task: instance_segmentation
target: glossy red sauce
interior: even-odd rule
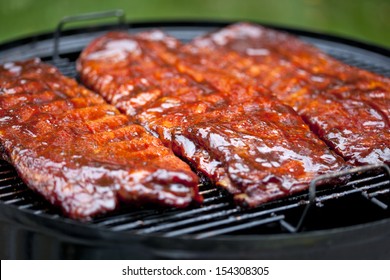
[[[345,162],[331,151],[309,128],[298,114],[290,107],[283,104],[266,89],[257,85],[245,82],[219,68],[210,67],[205,58],[196,54],[182,51],[182,45],[175,39],[159,31],[155,31],[134,35],[116,32],[105,35],[97,39],[88,46],[81,55],[78,66],[83,82],[106,98],[111,103],[156,135],[179,156],[186,160],[198,171],[215,183],[231,192],[238,203],[252,206],[305,189],[313,178],[321,174],[340,170],[346,167]]]
[[[79,85],[75,81],[60,74],[58,70],[35,59],[23,62],[7,63],[0,67],[0,140],[4,157],[15,166],[19,174],[29,187],[37,191],[54,204],[60,206],[66,215],[78,219],[83,219],[112,210],[118,206],[119,201],[140,205],[147,203],[154,203],[166,206],[186,207],[192,200],[201,201],[197,189],[198,179],[188,166],[178,158],[156,138],[151,135],[142,127],[129,121],[128,117],[122,114],[113,106],[106,103],[103,98]]]
[[[305,121],[310,125],[311,129],[335,151],[351,164],[356,165],[390,162],[390,131],[389,127],[390,107],[390,79],[353,67],[344,64],[332,58],[313,46],[307,44],[293,36],[252,24],[241,24],[233,25],[218,31],[196,39],[184,48],[184,51],[202,57],[198,62],[212,69],[219,69],[249,84],[267,87],[284,103],[292,106]]]

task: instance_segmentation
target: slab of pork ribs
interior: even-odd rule
[[[265,88],[254,83],[248,83],[213,65],[208,65],[206,58],[186,51],[179,41],[159,31],[152,31],[133,35],[121,32],[111,32],[93,41],[82,53],[78,62],[78,67],[82,81],[127,115],[158,137],[180,157],[192,165],[195,170],[213,183],[228,190],[239,204],[252,207],[277,198],[284,197],[307,188],[310,181],[320,174],[341,170],[347,166],[343,159],[330,150],[309,128],[298,114],[290,107],[281,102]]]
[[[22,62],[8,63],[0,66],[0,140],[2,157],[14,165],[21,178],[28,186],[41,194],[52,203],[59,206],[67,216],[77,219],[83,219],[112,210],[117,207],[119,200],[137,205],[147,203],[154,203],[166,206],[185,207],[193,200],[201,201],[197,190],[198,179],[189,166],[179,159],[156,138],[139,125],[131,123],[126,115],[122,114],[113,106],[106,103],[103,98],[79,85],[74,80],[64,76],[55,68],[36,60]]]
[[[294,108],[316,134],[324,141],[339,155],[353,165],[359,165],[383,163],[390,163],[390,129],[389,125],[390,109],[390,79],[358,68],[349,66],[331,57],[315,47],[306,43],[291,35],[254,24],[244,23],[238,23],[195,39],[189,44],[182,51],[194,54],[202,58],[196,62],[227,73],[248,84],[253,84],[266,87],[282,101]]]

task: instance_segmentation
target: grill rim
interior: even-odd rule
[[[11,204],[6,204],[0,200],[0,220],[17,225],[29,231],[54,237],[64,241],[79,244],[96,246],[96,241],[101,245],[113,246],[118,242],[121,247],[127,242],[126,246],[131,246],[141,241],[149,250],[170,250],[176,245],[184,246],[183,254],[190,254],[191,249],[196,251],[199,245],[215,244],[222,247],[227,244],[252,247],[255,241],[265,248],[275,246],[275,243],[284,242],[295,245],[315,239],[323,246],[339,238],[346,241],[352,236],[362,236],[361,232],[370,232],[374,233],[383,228],[388,231],[380,236],[390,237],[390,218],[361,224],[322,230],[294,233],[265,234],[227,235],[215,236],[204,239],[196,240],[187,236],[166,237],[160,234],[139,235],[126,232],[116,232],[91,224],[84,224],[67,218],[59,217],[54,219],[46,214],[35,214]],[[265,26],[301,36],[344,44],[375,53],[390,59],[390,49],[385,48],[362,42],[332,35],[278,26],[263,24]],[[130,23],[130,28],[152,28],[167,27],[194,28],[205,27],[219,28],[235,22],[217,21],[157,21],[155,22],[142,22]],[[0,43],[0,51],[36,41],[52,39],[54,32],[30,36],[4,43]],[[74,35],[108,30],[116,25],[97,25],[90,27],[84,27],[66,30],[62,32],[64,37]],[[369,238],[381,238],[375,234],[371,234]],[[156,249],[155,245],[161,242],[163,244]],[[166,256],[167,252],[162,253],[158,256]],[[235,251],[231,247],[228,252]],[[355,237],[354,242],[360,242]],[[269,246],[263,244],[273,243]]]
[[[167,27],[190,28],[196,29],[202,27],[220,28],[232,24],[239,22],[250,22],[262,25],[266,27],[298,35],[327,40],[344,44],[372,51],[386,56],[390,56],[390,45],[389,47],[350,37],[327,33],[313,31],[306,29],[289,27],[282,25],[260,22],[249,20],[217,20],[211,19],[193,20],[179,19],[177,20],[130,21],[126,21],[130,31],[133,28],[152,28]],[[8,49],[15,46],[19,46],[25,43],[30,43],[34,41],[40,41],[54,38],[55,30],[50,32],[39,32],[15,38],[8,39],[0,43],[0,51]],[[89,25],[76,28],[71,28],[61,31],[61,37],[72,35],[82,34],[90,32],[103,31],[106,29],[111,29],[116,27],[118,25],[112,24],[96,24],[94,25]]]

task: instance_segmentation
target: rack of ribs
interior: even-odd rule
[[[284,103],[294,108],[316,134],[339,155],[352,165],[358,165],[384,163],[390,163],[390,131],[389,127],[390,107],[390,79],[345,64],[327,55],[317,48],[306,43],[291,35],[254,24],[238,23],[195,39],[181,50],[202,57],[196,62],[205,66],[225,72],[246,83],[266,87]]]
[[[222,70],[210,67],[205,63],[199,63],[203,58],[195,54],[179,51],[183,47],[179,41],[159,31],[153,31],[132,35],[122,32],[112,32],[96,39],[82,52],[77,65],[83,83],[100,94],[108,101],[159,138],[179,156],[191,165],[202,177],[232,193],[237,204],[253,207],[265,202],[307,189],[309,182],[317,175],[342,170],[348,166],[343,160],[329,149],[309,128],[298,114],[290,107],[283,104],[266,89],[258,85],[246,83]]]
[[[153,203],[165,206],[185,207],[193,201],[202,201],[197,191],[198,179],[189,166],[178,158],[156,138],[151,135],[142,127],[129,121],[128,117],[120,112],[113,106],[106,103],[103,98],[81,86],[75,81],[62,75],[57,69],[36,59],[23,62],[7,63],[0,67],[0,140],[2,157],[14,165],[21,178],[28,186],[42,195],[52,203],[59,206],[68,217],[84,220],[114,209],[122,202],[137,205]]]

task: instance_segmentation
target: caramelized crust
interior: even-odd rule
[[[269,89],[283,102],[293,107],[317,135],[323,140],[337,153],[350,163],[356,165],[382,163],[390,163],[390,131],[389,127],[390,107],[390,80],[367,71],[346,65],[330,57],[314,47],[301,41],[293,36],[252,24],[239,23],[196,39],[185,47],[183,51],[202,57],[197,63],[203,64],[212,69],[217,69],[233,76],[248,84],[263,86]]]
[[[106,103],[104,99],[79,85],[73,80],[63,76],[53,67],[36,60],[22,62],[8,63],[0,66],[0,139],[4,158],[14,165],[21,177],[29,187],[37,191],[52,203],[61,207],[65,214],[76,219],[83,219],[112,210],[117,207],[119,201],[130,202],[136,205],[144,203],[154,203],[166,206],[185,207],[193,200],[201,201],[197,190],[197,177],[184,162],[180,160],[156,138],[147,133],[144,128],[129,121],[128,117],[122,114],[114,107]]]
[[[305,189],[313,178],[321,174],[339,170],[346,166],[343,160],[330,151],[328,147],[311,132],[309,128],[291,107],[283,104],[266,89],[254,84],[247,84],[219,69],[210,67],[205,63],[200,63],[203,57],[184,51],[179,51],[182,47],[178,41],[158,31],[134,35],[116,32],[109,33],[91,43],[80,56],[78,67],[83,82],[106,98],[111,103],[156,135],[179,156],[186,160],[200,173],[216,184],[230,191],[239,204],[252,206]]]

